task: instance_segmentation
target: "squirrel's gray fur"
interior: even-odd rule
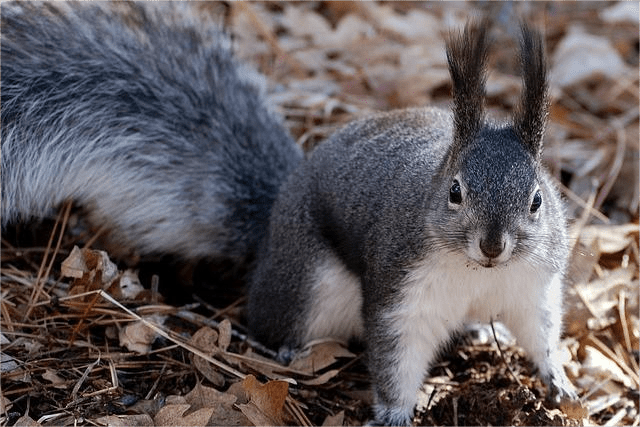
[[[295,349],[318,337],[361,338],[367,344],[368,362],[376,399],[374,423],[410,424],[418,388],[439,346],[468,320],[501,320],[508,326],[537,365],[553,399],[576,397],[557,354],[562,321],[562,281],[569,253],[564,212],[559,195],[541,164],[542,140],[548,108],[545,60],[541,35],[523,25],[521,45],[523,88],[521,103],[510,124],[486,120],[483,106],[489,41],[486,23],[470,25],[447,42],[447,54],[453,85],[453,113],[428,107],[395,111],[355,121],[343,128],[305,159],[264,101],[257,77],[233,59],[228,38],[215,26],[195,26],[182,5],[2,4],[2,223],[42,214],[68,198],[85,206],[92,220],[107,224],[114,240],[143,253],[175,253],[187,258],[230,258],[241,264],[256,256],[249,278],[248,323],[253,335],[274,348]]]

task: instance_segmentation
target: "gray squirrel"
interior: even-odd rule
[[[540,162],[548,106],[545,57],[541,35],[523,24],[521,42],[523,89],[520,104],[510,124],[487,120],[483,109],[489,41],[486,22],[471,24],[447,41],[447,55],[453,87],[453,112],[427,107],[388,112],[351,122],[305,157],[266,103],[261,76],[234,60],[228,37],[215,25],[202,28],[183,5],[3,3],[2,10],[2,225],[27,217],[42,215],[69,198],[85,207],[92,222],[107,224],[113,240],[142,253],[175,253],[189,260],[206,257],[232,260],[236,264],[250,264],[247,316],[251,335],[285,355],[315,338],[361,338],[366,345],[375,401],[373,424],[410,425],[419,387],[440,346],[468,320],[500,320],[512,331],[539,369],[553,401],[578,398],[563,369],[557,349],[562,323],[562,284],[569,251],[565,215],[559,194]]]

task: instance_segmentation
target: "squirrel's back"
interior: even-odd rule
[[[230,40],[215,24],[198,22],[189,8],[174,4],[150,4],[5,3],[2,7],[1,119],[2,127],[2,224],[43,214],[70,198],[86,208],[92,223],[106,225],[114,242],[142,253],[174,253],[186,258],[218,257],[244,261],[254,250],[264,234],[272,205],[281,183],[302,159],[302,153],[264,102],[262,77],[233,59]]]

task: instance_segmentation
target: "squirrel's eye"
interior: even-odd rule
[[[540,207],[542,203],[542,197],[540,192],[538,189],[535,194],[532,203],[530,207],[530,213],[535,213]]]
[[[461,187],[458,181],[454,180],[452,185],[450,188],[449,201],[454,204],[460,204],[462,201],[462,192]]]

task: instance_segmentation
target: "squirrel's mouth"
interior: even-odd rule
[[[480,261],[480,265],[486,268],[491,268],[495,267],[498,263],[493,260],[489,260],[481,262]]]
[[[489,258],[485,256],[479,256],[477,257],[472,254],[467,253],[466,255],[471,262],[471,264],[477,266],[488,269],[499,268],[506,265],[512,257],[505,258],[501,257]]]

